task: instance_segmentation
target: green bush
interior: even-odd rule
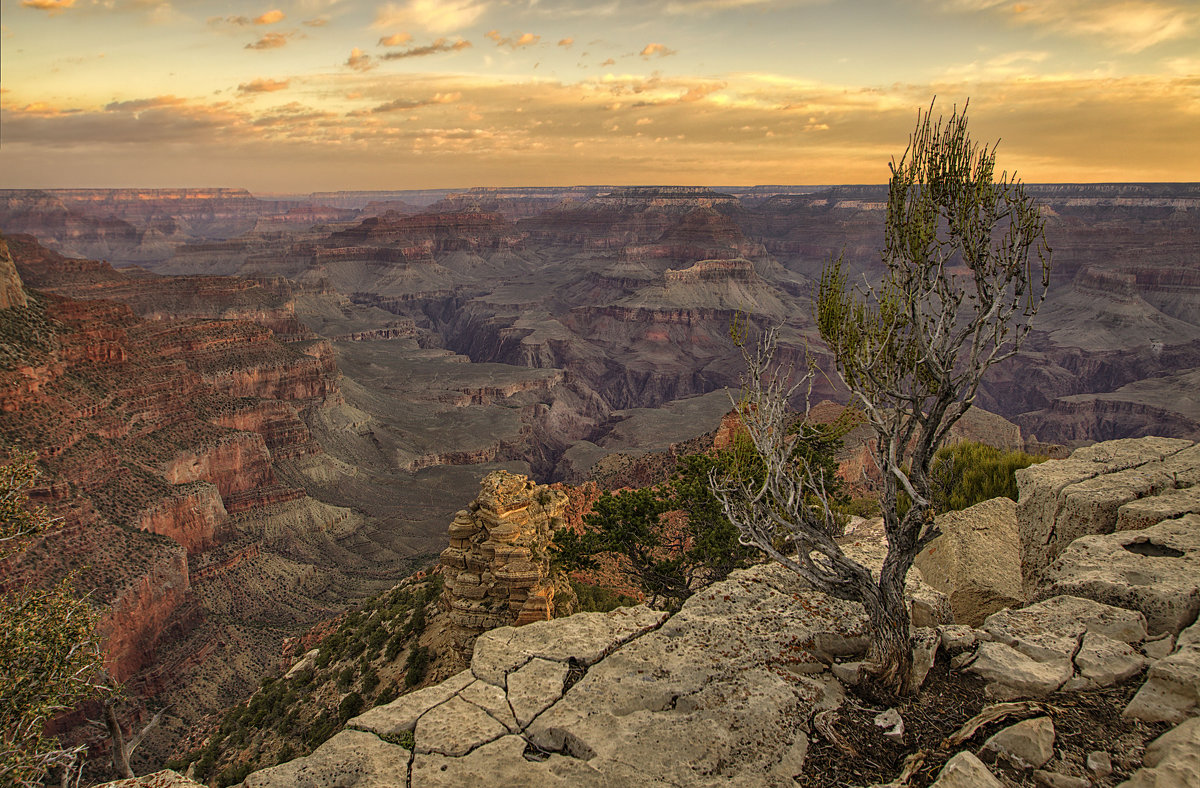
[[[339,719],[343,722],[361,713],[364,706],[364,702],[362,696],[357,692],[352,692],[341,701],[338,708],[338,713]]]
[[[399,689],[394,683],[390,683],[382,690],[381,690],[375,701],[376,705],[384,705],[393,701],[399,696]]]
[[[940,448],[936,455],[932,471],[934,482],[934,504],[938,512],[961,510],[990,499],[1001,497],[1017,500],[1018,494],[1015,477],[1017,470],[1045,461],[1046,457],[1030,455],[1019,451],[1007,451],[978,443],[965,441]]]
[[[417,645],[410,651],[406,666],[405,686],[413,687],[420,683],[425,677],[430,659],[430,653],[427,647]]]
[[[578,599],[581,611],[588,612],[608,612],[619,607],[637,605],[637,600],[633,598],[602,587],[572,580],[571,585]]]

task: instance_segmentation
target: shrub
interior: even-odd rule
[[[935,455],[933,470],[935,483],[933,500],[937,511],[957,511],[997,497],[1007,497],[1015,501],[1018,496],[1015,474],[1016,470],[1045,461],[1046,457],[1030,455],[1019,451],[1006,451],[982,444],[965,441],[942,447]]]

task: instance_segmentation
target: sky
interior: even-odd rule
[[[810,184],[886,182],[888,161],[902,153],[921,107],[948,113],[968,101],[972,137],[999,144],[997,164],[1029,182],[1200,181],[1200,0],[408,0],[365,2],[358,0],[0,0],[0,188],[235,186],[266,194],[324,190],[587,184]]]

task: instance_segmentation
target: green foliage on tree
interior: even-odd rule
[[[67,748],[44,733],[44,723],[57,714],[96,694],[98,677],[103,666],[95,629],[98,617],[91,607],[77,596],[70,578],[48,589],[20,586],[0,594],[0,715],[0,784],[27,786],[39,785],[51,768],[73,769],[84,748]],[[11,452],[7,463],[0,467],[0,561],[22,551],[33,539],[54,525],[43,509],[28,509],[28,493],[40,475],[32,453]]]
[[[863,603],[869,616],[871,640],[864,671],[874,687],[902,694],[914,692],[909,618],[903,595],[905,577],[919,551],[937,536],[932,465],[952,426],[972,407],[985,371],[1019,351],[1049,285],[1049,256],[1040,209],[1017,178],[995,171],[995,149],[970,139],[965,111],[934,119],[931,109],[920,114],[903,156],[891,162],[882,256],[886,271],[879,283],[851,283],[839,259],[823,272],[816,299],[818,328],[835,361],[835,370],[874,434],[873,458],[883,477],[880,504],[889,549],[878,575],[845,555],[837,543],[836,506],[813,473],[796,474],[789,431],[789,398],[797,389],[775,365],[775,336],[770,333],[748,360],[744,421],[767,470],[762,482],[753,486],[736,479],[714,479],[714,488],[744,537],[793,570],[815,588],[836,597]]]

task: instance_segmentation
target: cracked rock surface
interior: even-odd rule
[[[736,573],[691,597],[673,617],[641,606],[493,630],[478,638],[470,670],[351,719],[346,729],[306,757],[250,775],[246,786],[454,786],[478,783],[494,786],[718,785],[787,786],[801,769],[808,742],[805,723],[815,711],[841,704],[841,687],[824,668],[833,655],[854,654],[865,645],[862,608],[807,590],[790,571],[775,565],[763,565]],[[583,676],[573,684],[567,678],[583,670]]]
[[[1192,510],[1200,500],[1194,489],[1200,482],[1200,445],[1185,439],[1148,437],[1109,441],[1078,449],[1066,460],[1037,464],[1016,472],[1020,496],[1017,509],[1022,578],[1027,597],[1034,595],[1044,580],[1045,569],[1079,537],[1132,528],[1147,528],[1162,519],[1174,518]]]
[[[984,622],[983,629],[990,641],[981,643],[974,659],[967,669],[989,681],[988,692],[994,697],[1006,699],[1044,695],[1062,688],[1077,689],[1109,686],[1135,675],[1145,667],[1146,659],[1132,647],[1146,639],[1145,617],[1139,612],[1102,604],[1089,599],[1059,596],[1019,610],[1006,610],[993,614]]]

